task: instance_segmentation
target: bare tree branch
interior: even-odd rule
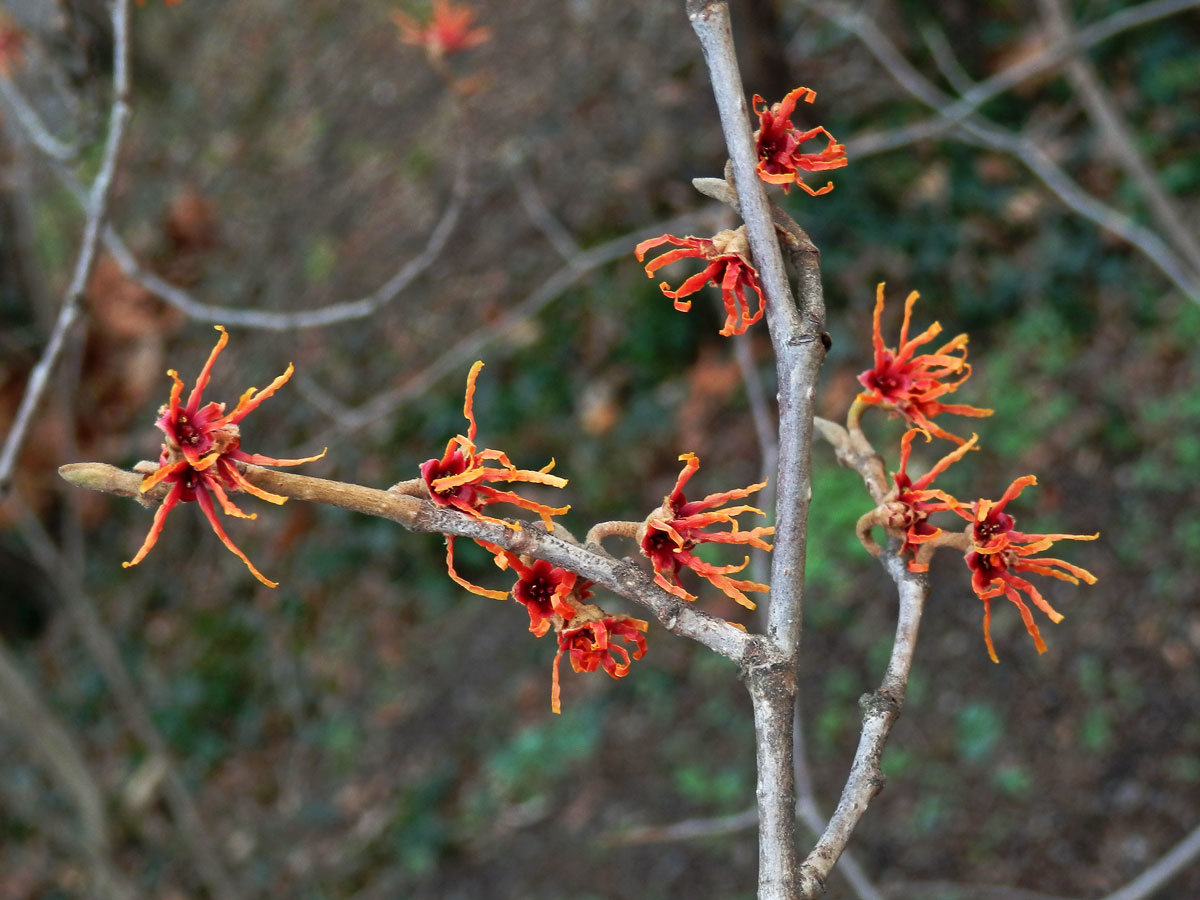
[[[105,225],[101,231],[103,243],[125,275],[168,304],[196,321],[269,331],[286,331],[328,326],[369,317],[391,302],[437,260],[458,223],[469,192],[468,162],[465,155],[458,158],[449,202],[428,237],[423,249],[373,292],[357,300],[340,302],[314,309],[291,312],[275,312],[223,306],[201,302],[185,290],[167,281],[142,265],[114,228]],[[0,79],[3,95],[18,113],[17,120],[32,144],[50,158],[52,170],[66,189],[85,210],[91,208],[89,194],[67,163],[71,156],[66,154],[16,88],[5,80]]]
[[[365,297],[309,310],[278,312],[224,306],[199,302],[187,292],[142,266],[113,228],[106,229],[104,237],[105,246],[126,275],[195,321],[269,331],[286,331],[322,327],[368,318],[393,301],[438,259],[460,219],[468,193],[469,182],[465,162],[460,162],[452,188],[450,200],[419,253],[407,261],[385,282]],[[59,167],[54,167],[70,191],[69,173]]]
[[[801,309],[796,309],[765,190],[756,173],[757,155],[749,125],[749,114],[733,43],[728,6],[724,0],[687,0],[687,14],[704,53],[729,154],[733,180],[752,255],[767,302],[766,318],[776,358],[779,417],[775,536],[767,633],[778,658],[758,667],[746,667],[746,681],[754,708],[758,777],[759,861],[758,900],[792,900],[797,890],[794,775],[792,753],[792,721],[796,688],[796,659],[801,633],[808,509],[811,498],[810,466],[814,391],[825,349],[821,339],[825,314],[817,252],[808,254],[799,269]]]
[[[1103,150],[1112,155],[1138,187],[1160,229],[1186,258],[1194,272],[1200,273],[1200,243],[1181,215],[1174,200],[1167,194],[1136,144],[1133,134],[1116,107],[1111,94],[1103,84],[1093,64],[1081,52],[1066,60],[1065,68],[1066,76],[1078,94],[1101,135]],[[1071,42],[1074,32],[1067,9],[1061,0],[1038,0],[1042,13],[1056,42]]]
[[[116,0],[111,5],[114,47],[113,54],[113,98],[100,168],[87,195],[85,223],[80,247],[70,282],[64,295],[56,322],[42,355],[32,371],[22,399],[0,454],[0,495],[9,488],[18,457],[30,425],[46,391],[52,373],[64,348],[68,333],[79,318],[88,280],[96,259],[101,235],[108,212],[116,169],[130,114],[129,47],[129,0]]]
[[[405,494],[245,465],[244,474],[251,483],[273,493],[298,500],[320,503],[394,521],[411,532],[438,533],[479,539],[520,554],[526,554],[572,571],[650,610],[666,630],[694,640],[744,666],[768,656],[761,636],[750,635],[724,620],[697,609],[661,589],[631,560],[617,560],[597,545],[580,546],[559,528],[547,533],[538,523],[522,523],[519,530],[478,520]],[[143,494],[139,491],[144,476],[101,463],[77,463],[60,467],[62,477],[77,486],[156,504],[165,496],[167,484]]]
[[[4,642],[0,640],[0,720],[8,723],[14,732],[26,745],[32,761],[42,769],[70,800],[78,812],[83,845],[107,851],[109,840],[108,826],[103,793],[93,777],[75,740],[22,672]]]
[[[862,15],[849,13],[839,4],[808,0],[811,7],[846,28],[857,37],[905,90],[937,111],[940,120],[957,129],[968,142],[1011,155],[1023,162],[1066,206],[1093,223],[1118,235],[1149,259],[1180,290],[1193,301],[1200,303],[1200,280],[1157,234],[1093,197],[1081,188],[1030,139],[1014,134],[971,114],[973,109],[954,102],[915,68],[874,21]],[[919,123],[905,132],[904,140],[922,138],[927,127]]]
[[[1194,862],[1200,855],[1200,827],[1197,827],[1181,840],[1164,856],[1126,886],[1101,900],[1146,900],[1154,894],[1165,884]]]
[[[893,725],[900,715],[913,659],[921,615],[929,591],[928,578],[909,572],[905,561],[891,548],[879,557],[897,587],[900,600],[896,632],[891,655],[880,688],[860,699],[863,715],[862,731],[849,776],[837,807],[822,836],[801,866],[801,887],[805,896],[819,896],[823,891],[826,880],[870,802],[883,787],[884,779],[879,767],[879,761]]]
[[[496,319],[461,338],[424,368],[406,378],[400,386],[379,394],[360,406],[338,412],[335,418],[335,430],[340,434],[360,430],[373,422],[386,420],[396,409],[414,398],[422,396],[440,379],[457,372],[480,356],[482,349],[496,342],[531,318],[598,267],[632,254],[630,248],[640,240],[668,231],[686,230],[696,222],[698,214],[686,214],[643,227],[578,253],[551,275],[535,290]],[[327,412],[334,412],[337,401],[326,395],[315,401]]]
[[[196,870],[216,900],[236,900],[239,894],[220,857],[210,833],[178,769],[168,745],[156,725],[123,661],[117,644],[84,591],[79,571],[58,550],[41,524],[23,504],[18,504],[21,532],[36,562],[46,576],[56,587],[65,605],[73,627],[112,690],[120,713],[129,728],[152,756],[162,761],[165,767],[164,788],[166,803],[187,847]]]
[[[929,136],[944,132],[976,111],[980,106],[1025,81],[1054,68],[1074,54],[1101,43],[1123,32],[1200,6],[1200,0],[1153,0],[1119,11],[1098,22],[1080,29],[1068,39],[1054,42],[1041,51],[976,84],[960,98],[944,107],[939,123],[933,123]],[[804,0],[808,6],[840,25],[850,33],[858,34],[860,28],[870,21],[867,13],[829,0]],[[851,142],[847,141],[848,155],[859,156],[866,151],[862,148],[850,150]]]
[[[62,163],[71,163],[76,159],[78,152],[76,147],[61,141],[52,134],[35,111],[7,77],[0,76],[0,99],[36,148],[47,156]]]

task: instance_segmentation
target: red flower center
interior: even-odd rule
[[[177,417],[174,428],[176,442],[182,446],[186,445],[195,447],[201,442],[203,435],[191,422],[186,415],[181,412]]]
[[[878,371],[869,371],[865,377],[865,385],[870,389],[876,390],[886,397],[893,397],[908,392],[914,382],[906,367],[896,365],[891,353],[885,351],[883,364]]]
[[[982,521],[976,523],[974,527],[974,536],[977,542],[985,543],[997,535],[1011,530],[1015,523],[1012,517],[1002,512],[997,513],[993,512]]]
[[[518,582],[514,589],[514,594],[517,600],[529,606],[534,606],[541,615],[547,617],[553,613],[552,597],[561,582],[549,578],[550,565],[539,560],[531,576]]]
[[[478,497],[475,486],[468,484],[455,487],[437,488],[433,485],[439,479],[463,473],[467,468],[467,462],[461,451],[457,449],[445,460],[431,459],[420,467],[425,482],[434,498],[443,501],[454,498],[467,505],[474,506]]]

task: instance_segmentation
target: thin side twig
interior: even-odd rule
[[[841,5],[809,0],[810,6],[848,30],[862,42],[901,87],[937,112],[937,117],[967,142],[1010,155],[1022,162],[1064,205],[1095,224],[1119,236],[1148,259],[1189,299],[1200,304],[1200,279],[1164,240],[1153,231],[1087,193],[1050,158],[1036,143],[1025,137],[1016,135],[962,109],[914,67],[876,23],[863,15],[849,13]],[[925,126],[918,122],[913,133],[919,134]],[[1179,9],[1197,4],[1188,2]]]
[[[884,779],[879,767],[879,761],[892,728],[902,709],[924,604],[929,592],[928,580],[922,575],[909,573],[906,562],[891,549],[879,557],[897,587],[900,600],[896,632],[891,654],[880,688],[860,699],[863,715],[863,725],[850,773],[837,807],[824,832],[799,869],[803,896],[818,896],[823,892],[827,877],[848,843],[854,829],[872,800],[883,787]]]
[[[56,588],[65,604],[71,624],[112,691],[120,715],[147,752],[165,766],[163,786],[166,803],[197,873],[213,897],[219,900],[235,900],[240,895],[222,861],[210,832],[178,769],[169,746],[156,725],[122,657],[117,643],[96,611],[92,600],[85,594],[79,570],[60,552],[42,525],[23,504],[18,503],[19,527],[37,565]]]
[[[96,260],[101,236],[109,209],[117,165],[130,117],[129,40],[129,0],[116,0],[111,5],[114,48],[113,98],[100,168],[87,195],[86,216],[81,242],[70,282],[65,292],[57,319],[42,355],[32,371],[22,399],[0,454],[0,495],[9,489],[19,454],[34,416],[40,405],[73,325],[79,320],[87,283]]]
[[[456,164],[450,199],[419,253],[407,261],[386,281],[370,294],[356,300],[339,302],[315,309],[290,312],[263,311],[205,303],[144,267],[114,228],[106,226],[101,229],[101,240],[123,273],[169,305],[195,321],[268,331],[286,331],[322,327],[367,318],[396,299],[402,291],[436,262],[458,224],[469,193],[469,167],[467,157],[461,156]],[[89,193],[80,182],[47,128],[14,86],[0,78],[6,97],[15,108],[23,111],[17,119],[30,143],[49,158],[52,170],[68,193],[86,210],[90,208]]]
[[[630,248],[639,241],[666,231],[686,230],[696,223],[697,214],[685,214],[638,229],[580,252],[552,274],[536,289],[496,319],[478,328],[461,338],[421,370],[406,377],[401,385],[378,395],[363,404],[337,413],[332,433],[344,434],[362,429],[374,422],[385,421],[402,405],[427,393],[441,378],[457,373],[480,356],[482,349],[495,343],[530,319],[596,268],[632,254]],[[321,397],[326,410],[332,412],[335,408],[332,397]],[[328,432],[316,439],[316,443],[327,443],[332,434]]]
[[[1103,84],[1095,67],[1081,51],[1067,59],[1064,67],[1066,76],[1079,96],[1101,135],[1103,149],[1116,160],[1137,186],[1159,228],[1185,257],[1194,271],[1200,273],[1200,241],[1184,220],[1174,200],[1168,195],[1137,145],[1131,130],[1115,105],[1112,95]],[[1060,0],[1039,0],[1042,14],[1056,42],[1071,42],[1075,31],[1065,4]]]

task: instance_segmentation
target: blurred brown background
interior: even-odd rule
[[[740,812],[754,803],[751,712],[731,664],[651,626],[649,653],[624,681],[565,673],[563,716],[549,714],[550,641],[529,636],[521,609],[468,596],[445,578],[441,540],[327,509],[256,504],[256,522],[225,520],[232,537],[280,588],[263,589],[212,535],[195,507],[178,508],[146,562],[124,571],[152,518],[135,504],[66,489],[54,467],[81,458],[130,465],[159,452],[153,421],[175,366],[190,384],[216,335],[156,298],[104,258],[90,285],[86,334],[70,348],[22,460],[17,497],[0,506],[0,898],[79,897],[94,874],[143,897],[751,898],[757,854],[752,830],[684,843],[619,842],[632,828]],[[1012,607],[998,605],[992,626],[1002,664],[988,662],[965,569],[939,558],[906,709],[883,761],[889,776],[851,848],[886,897],[1031,896],[970,886],[1008,885],[1048,895],[1098,897],[1129,880],[1200,823],[1200,621],[1195,560],[1200,550],[1200,310],[1144,252],[1080,215],[1036,171],[1039,153],[1077,189],[1152,233],[1198,285],[1200,261],[1192,257],[1200,176],[1200,16],[1193,10],[1118,30],[1085,54],[1109,104],[1185,228],[1172,231],[1089,104],[1086,83],[1056,64],[983,104],[981,133],[905,131],[933,116],[846,26],[891,43],[946,95],[1046,52],[1059,32],[1047,3],[883,2],[848,6],[865,18],[841,24],[802,2],[733,1],[747,90],[776,99],[799,83],[820,93],[797,121],[827,126],[851,151],[831,195],[791,194],[786,204],[822,250],[833,346],[823,378],[823,414],[842,417],[867,363],[875,282],[887,280],[895,316],[908,289],[922,291],[916,319],[970,332],[975,375],[960,395],[997,413],[976,422],[984,447],[941,479],[962,496],[997,496],[1014,477],[1034,471],[1041,481],[1011,509],[1029,531],[1103,532],[1062,554],[1101,577],[1095,588],[1044,587],[1066,622],[1042,628],[1051,649],[1039,658]],[[643,517],[672,485],[684,450],[704,461],[692,489],[706,493],[758,481],[760,461],[741,374],[709,290],[688,316],[675,312],[631,256],[637,239],[662,232],[710,234],[726,220],[688,181],[720,172],[725,159],[707,74],[680,2],[513,0],[473,5],[493,40],[448,61],[459,91],[396,37],[392,9],[425,15],[423,3],[189,0],[173,8],[152,0],[134,12],[134,122],[116,188],[113,224],[145,265],[204,304],[287,314],[371,295],[420,253],[461,194],[453,231],[428,268],[368,319],[279,332],[235,327],[207,396],[230,401],[296,362],[297,376],[242,425],[247,450],[281,457],[331,451],[304,472],[383,487],[410,476],[461,427],[462,386],[471,361],[485,359],[476,401],[481,444],[570,477],[568,526]],[[868,496],[818,446],[803,667],[805,735],[819,802],[832,809],[857,738],[857,697],[877,684],[895,623],[889,584],[852,534]],[[70,194],[6,116],[0,135],[0,429],[5,433],[69,276],[82,217]],[[29,31],[28,60],[12,77],[92,173],[105,121],[111,48],[102,7],[83,2],[6,4]],[[1064,6],[1075,30],[1142,6],[1089,0]],[[761,324],[746,337],[750,359],[770,384],[769,344]],[[894,467],[899,425],[874,419],[867,426]],[[1154,896],[1200,896],[1199,865]],[[699,603],[752,626],[754,618],[708,590]],[[464,575],[496,580],[485,556],[462,552]],[[836,874],[829,897],[857,896]]]

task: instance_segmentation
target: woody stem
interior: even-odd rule
[[[600,522],[590,528],[585,537],[584,544],[600,544],[606,537],[623,537],[636,540],[637,533],[644,523],[621,521]]]
[[[614,558],[597,546],[580,546],[562,527],[549,534],[539,523],[522,522],[518,528],[474,518],[457,511],[437,506],[425,499],[401,493],[246,465],[238,467],[248,482],[264,490],[298,501],[315,502],[390,520],[413,532],[440,533],[485,541],[520,555],[527,555],[575,573],[648,609],[668,631],[694,640],[738,663],[763,656],[764,637],[741,631],[728,622],[694,608],[656,586],[651,578],[634,564]],[[60,476],[76,486],[138,500],[161,501],[170,486],[162,483],[143,495],[140,490],[144,476],[102,463],[76,463],[60,467]]]

